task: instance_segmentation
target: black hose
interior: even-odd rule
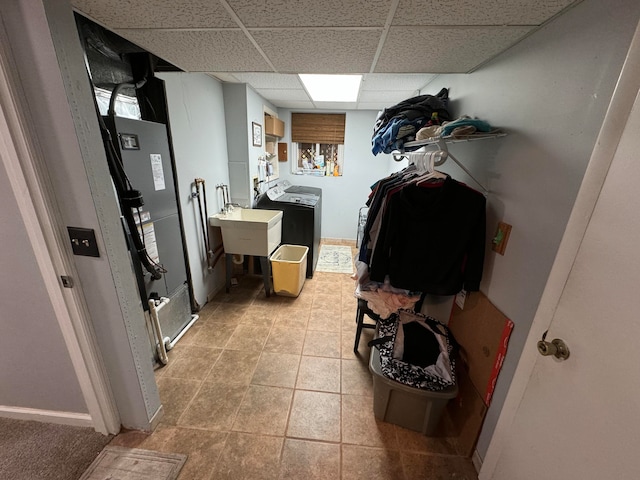
[[[108,111],[108,116],[114,116],[116,112],[115,111],[115,104],[118,96],[121,89],[126,87],[131,88],[138,89],[145,85],[148,79],[145,78],[140,81],[134,84],[128,83],[121,83],[116,85],[113,90],[110,99]]]

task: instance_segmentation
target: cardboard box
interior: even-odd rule
[[[468,372],[464,366],[459,363],[456,370],[458,390],[458,395],[447,404],[446,414],[449,418],[448,426],[452,430],[447,432],[447,436],[451,437],[456,446],[458,454],[470,457],[473,455],[477,440],[483,424],[486,413],[488,408],[470,380]]]
[[[498,375],[504,361],[510,336],[514,326],[513,322],[503,314],[480,292],[466,295],[463,310],[454,301],[449,327],[454,337],[460,345],[460,355],[468,370],[469,376],[477,391],[481,394],[486,405],[490,405]]]
[[[458,396],[447,404],[447,412],[454,430],[453,435],[456,439],[458,450],[461,455],[472,456],[494,391],[496,382],[505,357],[509,338],[514,326],[513,322],[503,314],[479,291],[466,295],[463,308],[454,303],[448,326],[460,346],[459,358],[457,360],[456,371],[459,390]]]

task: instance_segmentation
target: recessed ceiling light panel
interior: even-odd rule
[[[314,102],[355,102],[357,101],[362,75],[340,75],[318,74],[299,74],[300,79]]]

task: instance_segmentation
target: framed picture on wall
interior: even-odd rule
[[[252,122],[252,130],[253,146],[262,146],[262,126],[256,122]]]

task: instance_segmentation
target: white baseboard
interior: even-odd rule
[[[63,412],[29,408],[5,406],[0,405],[0,417],[22,420],[28,420],[58,424],[94,428],[91,416],[87,413]]]
[[[474,466],[477,473],[479,473],[481,469],[483,462],[483,461],[479,454],[477,450],[474,450],[474,452],[472,456],[472,462]]]

